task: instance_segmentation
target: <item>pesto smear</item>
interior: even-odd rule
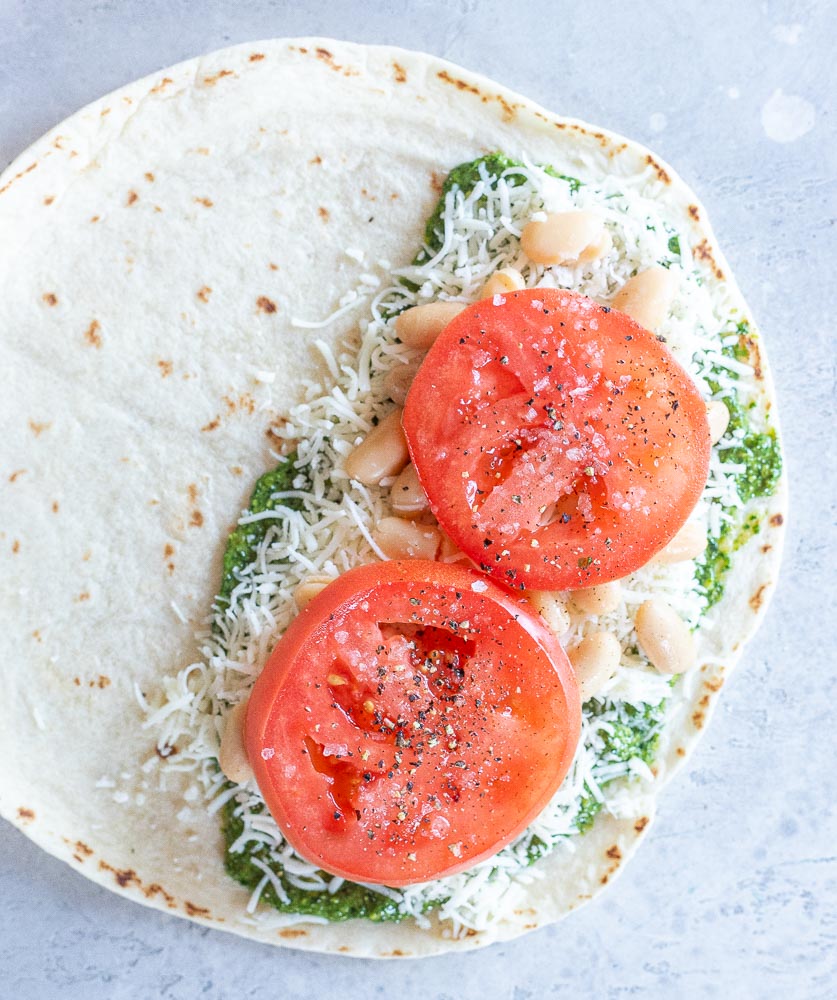
[[[233,878],[255,891],[255,896],[281,912],[315,916],[337,921],[360,917],[376,921],[394,921],[446,906],[450,890],[429,891],[418,909],[409,914],[398,902],[397,893],[386,894],[334,878],[323,872],[316,873],[321,889],[301,887],[277,859],[268,840],[248,839],[235,786],[226,784],[227,798],[219,812],[226,844],[226,869]],[[537,829],[521,842],[514,856],[518,865],[530,864],[556,848],[562,837],[584,834],[603,807],[602,789],[629,775],[642,774],[656,758],[665,715],[669,681],[661,679],[666,692],[644,703],[603,695],[584,704],[583,749],[596,760],[593,773],[578,783],[566,833],[555,838]],[[414,259],[414,271],[395,278],[412,295],[425,291],[419,267],[441,253],[446,245],[445,213],[453,198],[474,197],[474,210],[495,211],[491,199],[501,174],[507,189],[519,189],[530,181],[531,166],[497,153],[454,168],[446,180],[437,206],[425,226],[425,243]],[[731,421],[719,460],[734,469],[735,488],[743,504],[773,493],[781,472],[781,455],[775,432],[754,420],[753,404],[744,405],[734,390],[724,397]],[[713,497],[709,504],[720,504],[723,517],[720,533],[711,537],[704,555],[695,565],[693,587],[704,610],[720,600],[733,552],[761,529],[758,515]],[[235,593],[270,535],[270,519],[245,521],[231,534],[224,557],[223,576],[215,605],[220,614],[235,602]],[[298,493],[308,487],[307,471],[294,452],[256,482],[247,514],[303,510]],[[751,355],[753,337],[745,320],[722,330],[725,356],[744,363]],[[656,261],[670,267],[684,252],[682,236],[666,227],[664,249]],[[569,195],[575,196],[585,185],[547,166],[541,170],[564,184]],[[710,372],[705,378],[713,395],[738,375],[719,368],[716,380]],[[644,661],[629,633],[621,638],[626,658],[640,667]],[[397,296],[380,307],[384,319],[413,304],[416,299],[399,302]],[[258,804],[249,808],[251,817],[265,810]],[[494,223],[499,230],[508,224],[501,216]],[[604,197],[620,198],[618,190]],[[690,622],[696,627],[700,612]]]

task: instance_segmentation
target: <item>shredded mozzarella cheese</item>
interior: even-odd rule
[[[233,854],[261,846],[289,884],[310,892],[336,891],[341,880],[325,880],[316,867],[297,855],[281,835],[253,782],[231,788],[216,766],[224,713],[248,695],[276,640],[294,616],[293,589],[311,572],[331,576],[383,556],[372,538],[373,525],[391,513],[387,488],[363,487],[342,473],[343,459],[390,405],[384,383],[388,371],[419,356],[396,341],[392,320],[402,309],[433,300],[472,302],[492,273],[507,266],[521,271],[527,287],[571,288],[607,305],[632,275],[654,264],[669,266],[679,279],[674,304],[660,333],[709,399],[750,392],[751,367],[721,354],[734,310],[721,285],[706,291],[684,234],[676,231],[655,199],[660,186],[651,168],[643,178],[605,177],[595,184],[572,185],[527,162],[494,178],[481,165],[481,179],[470,193],[456,190],[446,193],[439,248],[425,250],[423,262],[397,268],[382,286],[377,275],[361,275],[361,287],[323,321],[293,319],[293,326],[318,330],[370,299],[369,318],[360,324],[360,344],[332,347],[324,340],[313,341],[333,380],[330,386],[306,381],[285,425],[275,432],[286,454],[297,448],[295,488],[279,496],[299,502],[301,510],[282,508],[243,516],[240,523],[273,522],[224,608],[217,609],[198,634],[202,659],[161,682],[158,692],[137,698],[158,736],[160,782],[165,788],[169,773],[186,771],[194,777],[193,793],[214,813],[232,798],[244,829],[229,849]],[[450,936],[481,929],[508,915],[540,870],[530,862],[533,845],[566,852],[574,851],[581,800],[588,794],[615,814],[624,815],[627,789],[646,793],[655,783],[654,773],[640,759],[608,760],[604,740],[631,707],[656,706],[668,698],[676,711],[679,690],[651,667],[638,648],[633,618],[639,604],[653,594],[667,600],[692,627],[698,624],[705,602],[694,584],[694,563],[689,561],[668,565],[649,564],[624,580],[618,609],[602,616],[570,614],[570,629],[561,641],[570,646],[592,631],[606,629],[618,638],[623,652],[620,667],[601,693],[601,712],[584,720],[582,738],[569,773],[553,800],[523,835],[492,858],[461,874],[403,889],[367,887],[396,902],[401,912],[427,927],[426,904],[434,902]],[[527,221],[574,209],[596,211],[603,219],[614,248],[597,261],[571,267],[534,265],[521,253],[519,235]],[[709,534],[719,536],[726,508],[742,507],[733,479],[738,466],[720,460],[720,450],[737,442],[728,434],[713,453],[705,496]],[[272,866],[252,859],[265,874],[254,889],[242,919],[280,927],[299,919],[258,905],[268,884],[282,901],[288,897]],[[362,263],[364,252],[347,248],[345,255]],[[719,388],[712,398],[706,381],[710,374]],[[679,238],[679,253],[669,249],[672,238]],[[178,745],[177,756],[167,756],[164,749]]]

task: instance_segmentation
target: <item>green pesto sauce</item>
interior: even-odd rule
[[[279,864],[270,864],[287,894],[288,902],[281,900],[269,882],[260,899],[282,912],[321,916],[333,921],[362,918],[378,922],[404,919],[395,902],[373,891],[346,881],[335,893],[301,890],[290,884]],[[657,706],[624,707],[624,721],[614,724],[613,731],[599,730],[605,745],[602,759],[608,762],[627,761],[636,756],[650,766],[656,755],[665,709],[665,702]],[[479,167],[482,163],[491,177],[524,165],[496,152],[453,169],[446,180],[437,206],[424,228],[426,248],[421,250],[415,260],[419,264],[442,247],[444,196],[456,186],[467,195],[480,179]],[[738,485],[742,496],[764,496],[773,489],[781,471],[781,459],[774,433],[748,435],[740,451],[746,454],[727,459],[748,465]],[[222,579],[216,604],[223,608],[270,527],[270,520],[238,526],[230,535],[224,557]],[[242,820],[234,815],[236,804],[233,798],[221,810],[222,831],[226,843],[225,866],[230,877],[253,890],[265,874],[253,861],[254,857],[268,865],[268,851],[266,845],[251,845],[244,851],[233,854],[229,848],[244,830]],[[757,517],[732,538],[727,524],[718,543],[712,542],[697,572],[697,580],[714,604],[722,591],[722,580],[730,564],[729,552],[759,530]],[[251,513],[277,509],[281,504],[299,510],[299,500],[276,500],[273,494],[291,489],[296,473],[293,454],[257,481],[247,510]],[[590,829],[602,805],[587,789],[574,824],[579,834]],[[549,845],[535,837],[527,849],[528,863],[533,863],[550,851]],[[735,400],[727,400],[733,426],[748,426],[746,413]],[[594,718],[602,712],[605,706],[593,699],[584,705],[585,714]],[[582,182],[544,166],[549,174],[566,181],[575,192]],[[679,237],[669,239],[669,251],[680,254]],[[747,348],[734,345],[733,356],[747,358]],[[510,186],[520,182],[512,172],[505,180]],[[427,909],[440,906],[444,899],[429,902]],[[743,339],[749,332],[744,324],[738,326]]]
[[[244,525],[237,525],[228,538],[223,560],[221,585],[216,600],[218,606],[229,604],[230,595],[239,582],[241,572],[251,563],[259,545],[266,535],[270,526],[270,520],[263,520]],[[296,455],[291,453],[274,469],[264,474],[257,482],[250,499],[247,510],[252,514],[276,509],[280,504],[295,510],[301,509],[301,502],[293,499],[274,500],[274,494],[292,489],[292,483],[297,474],[293,467]]]
[[[489,176],[497,177],[506,170],[526,169],[522,162],[508,157],[500,153],[492,153],[456,167],[451,170],[443,186],[437,206],[426,223],[424,236],[426,247],[435,255],[443,246],[444,226],[442,219],[444,213],[446,196],[452,189],[459,189],[466,197],[481,179],[480,166],[482,165]],[[560,173],[550,166],[540,166],[549,175],[566,181],[574,193],[583,183],[577,179]],[[509,186],[514,187],[525,180],[525,174],[516,175],[512,172],[505,179]],[[423,249],[416,258],[416,263],[420,263],[430,258]]]
[[[395,902],[381,894],[347,881],[334,893],[301,889],[289,883],[280,867],[270,862],[266,844],[234,854],[227,850],[225,856],[225,869],[230,876],[248,888],[255,889],[265,874],[251,859],[256,858],[271,867],[278,877],[288,898],[287,902],[279,898],[273,886],[269,882],[259,898],[281,912],[324,917],[333,922],[359,918],[368,919],[377,922],[402,920],[403,916],[399,911]],[[243,821],[234,815],[235,803],[234,799],[226,803],[222,810],[222,832],[229,847],[243,832]],[[321,873],[327,883],[333,876]]]
[[[775,431],[757,432],[752,429],[748,408],[743,406],[737,397],[723,399],[730,416],[728,431],[744,431],[741,445],[721,451],[721,461],[745,466],[735,477],[736,488],[742,502],[747,503],[755,499],[768,497],[774,493],[782,472],[781,450]],[[723,522],[720,535],[717,539],[710,539],[703,556],[696,563],[695,580],[707,599],[707,607],[712,607],[723,597],[726,576],[731,566],[731,554],[759,532],[761,524],[757,514],[750,514],[743,523]],[[727,332],[739,334],[736,342],[723,348],[723,353],[732,358],[746,362],[750,354],[749,345],[754,337],[747,322],[743,321]],[[710,378],[708,382],[713,393],[720,388],[719,383]],[[723,507],[725,513],[736,514],[735,508]],[[738,379],[736,374],[725,371],[726,376]]]

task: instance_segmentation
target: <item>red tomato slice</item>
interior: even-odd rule
[[[622,577],[643,565],[676,534],[699,499],[707,478],[710,444],[705,405],[689,375],[655,336],[626,316],[572,292],[535,288],[480,301],[455,318],[432,346],[408,393],[403,422],[411,457],[436,517],[451,539],[484,571],[510,586],[534,589],[574,589]]]
[[[468,569],[419,560],[376,563],[347,572],[324,590],[296,618],[277,645],[253,689],[245,721],[245,746],[265,802],[287,839],[301,855],[327,871],[351,880],[396,886],[419,883],[467,868],[495,853],[526,828],[552,797],[569,769],[580,734],[580,698],[572,668],[558,641],[522,601]]]

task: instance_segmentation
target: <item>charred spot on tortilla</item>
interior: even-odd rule
[[[93,319],[85,331],[84,336],[85,341],[91,346],[95,348],[101,348],[102,343],[101,328],[100,321]]]

